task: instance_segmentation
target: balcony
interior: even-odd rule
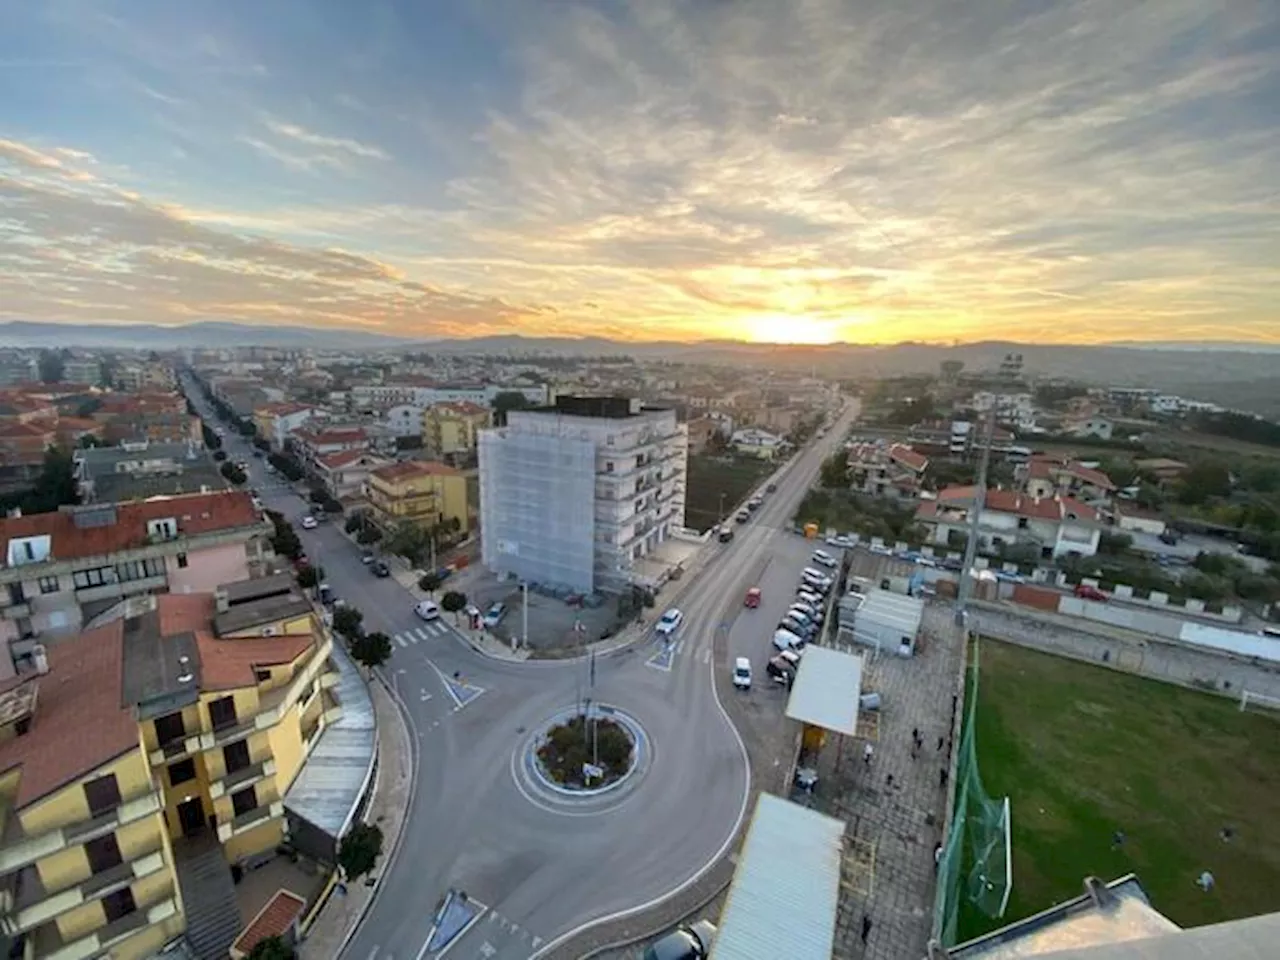
[[[215,799],[244,787],[258,782],[269,776],[274,776],[277,767],[273,759],[269,758],[263,761],[249,765],[212,782],[210,786],[210,796]]]
[[[30,837],[22,835],[17,816],[11,817],[8,834],[17,832],[16,836],[6,836],[0,851],[0,874],[13,872],[23,866],[62,850],[69,846],[82,844],[161,810],[163,803],[160,793],[153,788],[96,817],[70,824]]]
[[[32,611],[32,607],[30,601],[24,599],[23,601],[0,608],[0,617],[7,619],[18,619],[31,617]]]
[[[34,948],[33,956],[42,960],[83,960],[90,957],[102,956],[137,932],[174,916],[179,911],[175,898],[169,893],[157,902],[146,906],[141,905],[133,912],[103,926],[83,937],[68,942],[62,939],[55,924],[50,923],[41,927],[29,943]]]
[[[11,923],[12,933],[31,930],[82,904],[105,897],[166,867],[159,830],[135,860],[123,862],[107,870],[94,874],[68,887],[51,892],[45,889],[34,866],[30,865],[21,872]]]
[[[225,843],[233,837],[266,823],[273,819],[283,817],[284,811],[283,802],[276,801],[262,805],[234,817],[230,822],[218,823],[218,838],[220,843]]]

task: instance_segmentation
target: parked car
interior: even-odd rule
[[[391,573],[389,566],[383,561],[379,560],[374,562],[370,565],[370,570],[375,577],[382,578],[386,578],[390,577]]]
[[[766,666],[766,675],[776,683],[782,684],[788,687],[793,683],[796,675],[796,667],[786,660],[782,659],[781,654],[769,660]]]
[[[753,512],[759,509],[763,503],[763,499],[757,496],[750,499],[747,503],[747,509]]]
[[[750,518],[750,513],[747,509],[743,508],[736,513],[736,519],[739,524],[744,524],[748,522]]]
[[[716,931],[716,927],[708,921],[703,920],[680,928],[667,934],[648,946],[644,952],[642,960],[706,960],[710,954]]]
[[[772,639],[773,646],[779,650],[784,650],[801,649],[805,645],[806,641],[803,637],[785,629],[778,629]]]
[[[1108,594],[1094,586],[1084,584],[1080,584],[1076,586],[1074,593],[1076,597],[1092,601],[1105,602],[1109,599]]]
[[[776,492],[777,488],[777,483],[771,482],[767,485],[766,490],[768,493],[772,493]]]
[[[492,603],[486,611],[482,620],[482,625],[487,629],[494,629],[502,620],[506,616],[507,608],[505,603],[500,601]]]
[[[748,608],[758,608],[760,604],[762,595],[760,587],[752,587],[747,590],[744,601],[744,606]]]
[[[312,530],[316,529],[318,523],[315,517],[309,514],[302,516],[300,523],[303,529]]]
[[[733,670],[732,679],[733,684],[736,688],[745,690],[750,689],[752,682],[752,673],[750,660],[745,657],[738,657],[735,661]]]
[[[668,637],[673,636],[683,622],[683,614],[679,609],[671,608],[666,611],[659,620],[655,628],[655,632],[660,636]]]
[[[734,532],[732,528],[726,525],[718,529],[718,542],[725,543],[731,542],[734,538]]]
[[[432,621],[440,618],[440,609],[437,603],[431,600],[422,600],[415,607],[415,614],[425,621]]]
[[[825,567],[832,568],[838,565],[837,559],[829,553],[821,550],[816,550],[812,555],[811,559],[815,562]]]
[[[375,556],[372,550],[366,549],[361,552],[361,560],[362,564],[368,565],[374,562]]]

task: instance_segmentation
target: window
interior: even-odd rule
[[[91,874],[99,874],[118,866],[124,861],[114,832],[85,843],[84,848],[91,870]]]
[[[110,774],[85,783],[83,788],[91,817],[97,817],[114,809],[121,803],[121,797],[115,775]]]
[[[607,461],[605,464],[605,473],[613,473],[615,469],[615,465],[613,461]]]
[[[60,582],[58,576],[46,576],[39,578],[39,589],[42,594],[50,594],[59,592],[60,588]]]
[[[232,794],[233,811],[235,816],[241,816],[257,808],[258,804],[255,787],[250,786],[245,789]]]
[[[236,725],[237,721],[234,699],[229,696],[210,702],[209,707],[210,718],[214,730],[219,731]]]
[[[223,757],[227,774],[231,774],[250,766],[251,761],[248,743],[243,739],[227,746],[223,750]]]
[[[122,583],[152,577],[163,576],[165,571],[163,559],[158,558],[152,558],[143,560],[131,561],[115,565],[117,580]]]
[[[264,669],[255,669],[254,673],[256,681],[259,683],[266,683],[271,681],[271,671]]]
[[[188,558],[186,553],[179,553],[176,557],[177,567],[180,569],[185,569],[188,565]]]
[[[171,786],[177,786],[195,779],[196,775],[194,760],[189,758],[170,765],[168,769],[169,780]]]
[[[157,740],[160,746],[164,747],[175,742],[181,741],[186,737],[185,724],[181,712],[176,712],[157,718],[154,722]]]
[[[167,540],[176,539],[178,535],[177,522],[175,518],[166,518],[162,519],[149,520],[147,527],[149,536],[154,540]]]
[[[137,908],[131,889],[127,887],[119,891],[110,894],[101,900],[107,923],[112,923],[135,912]]]
[[[113,577],[114,572],[112,567],[102,567],[92,569],[73,572],[73,586],[77,589],[83,589],[100,586],[114,582]]]

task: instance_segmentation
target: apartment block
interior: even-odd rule
[[[531,404],[544,404],[548,402],[548,389],[545,385],[467,384],[448,384],[414,378],[379,384],[355,385],[350,390],[352,406],[358,410],[382,410],[402,404],[424,408],[440,403],[467,402],[491,407],[495,397],[504,392],[521,393]]]
[[[894,499],[914,499],[919,496],[929,459],[905,444],[857,443],[847,447],[847,459],[851,486],[854,490],[873,496]]]
[[[407,461],[380,467],[369,472],[366,493],[374,522],[385,528],[392,528],[406,523],[429,529],[444,523],[464,535],[473,525],[474,509],[469,491],[469,477],[460,470],[438,462]]]
[[[309,405],[285,402],[265,404],[254,409],[253,414],[253,422],[259,434],[271,444],[273,450],[282,450],[286,440],[292,432],[300,428],[310,420],[319,415],[317,409]]]
[[[319,458],[333,454],[351,451],[369,451],[371,446],[368,434],[362,427],[341,428],[318,425],[311,425],[294,431],[291,436],[291,444],[294,452],[307,469],[314,471]]]
[[[38,648],[35,670],[0,691],[0,892],[5,930],[23,960],[70,960],[109,956],[118,960],[146,957],[196,927],[208,931],[202,915],[227,906],[200,886],[191,865],[216,864],[215,879],[231,888],[231,864],[245,864],[273,849],[286,835],[285,795],[326,726],[341,716],[329,637],[306,599],[286,576],[233,585],[214,594],[138,598],[101,626]],[[241,925],[232,900],[231,913],[215,941],[190,944],[196,956],[225,956]]]
[[[491,425],[491,411],[486,407],[464,401],[435,404],[423,411],[421,432],[424,448],[432,457],[465,461],[475,455],[479,432]]]
[[[64,508],[56,512],[0,519],[0,545],[4,549],[0,578],[0,679],[13,674],[16,663],[30,657],[35,640],[79,630],[122,600],[141,594],[211,592],[217,585],[261,575],[272,555],[269,543],[272,525],[254,506],[248,492],[224,491],[121,504],[108,503]]]
[[[118,503],[155,497],[225,490],[229,486],[219,472],[215,463],[202,446],[192,442],[173,444],[143,442],[126,442],[118,446],[76,449],[73,454],[78,492],[82,503]]]
[[[628,398],[558,396],[553,407],[509,412],[507,427],[482,431],[479,440],[481,537],[483,561],[494,572],[543,583],[562,585],[578,591],[621,590],[632,582],[635,562],[655,551],[684,521],[687,434],[672,410],[646,407]]]

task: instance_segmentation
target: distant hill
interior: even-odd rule
[[[247,345],[292,348],[364,349],[393,347],[406,343],[406,339],[359,331],[247,325],[221,321],[204,321],[178,326],[143,324],[74,324],[16,321],[0,322],[0,346],[33,347],[87,347],[129,349],[174,349],[219,346]]]

